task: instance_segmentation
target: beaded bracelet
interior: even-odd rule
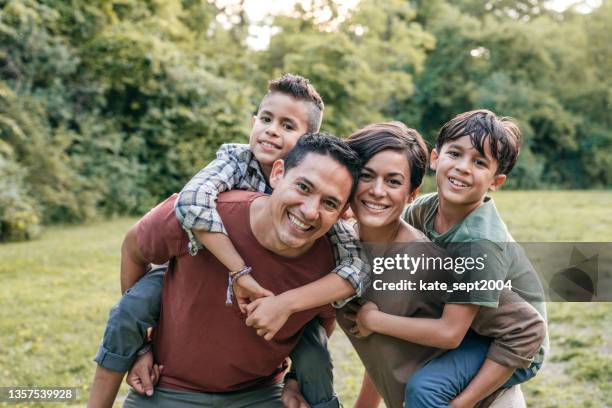
[[[232,299],[234,298],[233,287],[234,283],[242,276],[250,274],[252,270],[251,266],[247,266],[237,271],[231,272],[228,277],[228,285],[226,295],[226,303],[225,301],[226,306],[231,306],[233,303]]]

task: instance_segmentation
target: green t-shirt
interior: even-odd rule
[[[542,316],[546,318],[543,289],[536,273],[521,247],[515,242],[501,218],[491,198],[485,198],[485,202],[471,213],[463,220],[441,235],[434,230],[434,220],[438,210],[439,201],[437,192],[419,197],[404,213],[404,219],[412,225],[425,233],[430,240],[445,247],[454,256],[464,256],[475,257],[485,255],[484,269],[470,271],[469,281],[510,281],[513,291],[534,306]],[[488,290],[473,291],[467,294],[468,298],[458,298],[455,302],[452,297],[448,303],[471,303],[488,307],[497,307],[500,290]]]
[[[447,247],[450,251],[465,250],[471,253],[453,255],[474,256],[483,252],[488,255],[483,277],[473,276],[471,280],[479,278],[490,280],[510,280],[513,291],[527,301],[547,320],[543,288],[535,270],[520,245],[515,242],[498,212],[492,199],[487,197],[482,205],[476,209],[463,220],[442,234],[437,233],[434,229],[434,221],[439,205],[438,193],[432,193],[420,197],[416,200],[406,209],[403,218],[412,225],[426,234],[429,239],[436,243]],[[488,290],[483,292],[479,292],[466,301],[462,299],[461,303],[469,303],[490,307],[497,307],[499,298],[499,291]],[[548,334],[543,344],[533,362],[542,363],[549,347]],[[448,304],[454,301],[451,297]]]

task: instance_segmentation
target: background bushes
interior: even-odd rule
[[[442,123],[461,111],[482,107],[517,118],[526,139],[517,167],[508,184],[512,188],[609,188],[612,183],[612,128],[610,112],[612,59],[611,48],[612,5],[608,1],[585,15],[571,9],[559,14],[546,8],[544,1],[492,1],[485,4],[471,0],[387,1],[383,3],[365,0],[347,13],[331,0],[297,7],[290,16],[280,16],[258,23],[277,27],[266,50],[256,50],[246,46],[251,23],[240,1],[221,8],[205,0],[71,0],[0,0],[0,241],[33,237],[39,223],[80,222],[100,216],[142,213],[159,200],[177,190],[213,157],[221,142],[247,140],[251,117],[265,89],[266,81],[288,71],[310,77],[327,104],[323,128],[342,137],[370,122],[397,119],[421,131],[431,143]]]

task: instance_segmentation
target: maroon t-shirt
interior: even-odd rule
[[[229,272],[210,252],[204,250],[191,257],[187,252],[188,238],[175,217],[174,204],[176,198],[175,194],[146,214],[138,223],[138,246],[147,261],[158,264],[171,260],[164,281],[160,322],[155,334],[154,346],[157,363],[165,365],[159,387],[196,392],[227,392],[261,387],[277,382],[282,374],[285,360],[297,343],[306,323],[319,315],[324,325],[332,324],[335,312],[329,305],[293,314],[270,342],[257,335],[255,330],[245,324],[246,316],[242,315],[236,305],[229,307],[224,306]],[[241,191],[232,191],[218,195],[217,208],[232,241],[247,264],[253,267],[252,276],[264,287],[278,294],[314,281],[329,273],[335,265],[329,242],[324,238],[317,240],[311,249],[297,258],[286,258],[273,253],[260,245],[251,231],[249,210],[252,201],[264,194]]]

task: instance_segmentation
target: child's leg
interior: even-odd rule
[[[312,408],[336,408],[340,406],[339,401],[334,391],[333,384],[333,367],[330,354],[327,347],[327,335],[325,329],[319,324],[318,319],[313,319],[306,326],[298,344],[291,354],[292,366],[291,370],[295,372],[296,378],[300,386],[300,391]]]
[[[546,322],[535,308],[513,291],[506,289],[500,292],[498,308],[481,307],[472,324],[471,329],[482,336],[493,338],[487,357],[503,366],[516,368],[514,374],[502,388],[507,388],[527,381],[535,376],[541,366],[542,356],[538,354],[544,352],[540,349],[547,341],[547,331]]]
[[[412,408],[431,408],[448,407],[450,402],[466,387],[479,370],[486,358],[491,340],[468,331],[460,346],[433,360],[419,370],[411,377],[406,385],[405,396],[405,406]]]
[[[124,374],[132,366],[138,351],[145,343],[147,329],[156,325],[159,318],[163,278],[168,266],[163,265],[154,268],[146,274],[131,288],[126,292],[117,304],[111,309],[102,342],[95,358],[98,365],[90,393],[90,407],[110,406],[104,402],[110,399],[112,405]]]

